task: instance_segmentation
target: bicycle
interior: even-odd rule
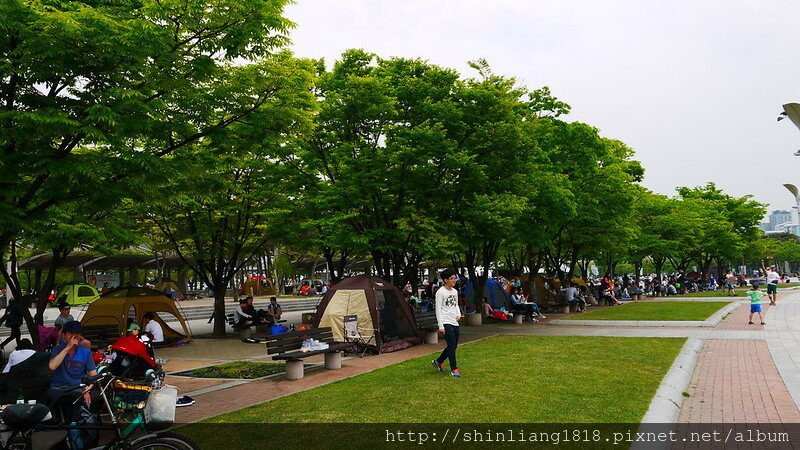
[[[99,394],[110,418],[110,424],[67,424],[53,417],[51,409],[43,403],[9,405],[0,412],[0,418],[5,426],[5,430],[0,430],[0,434],[7,434],[6,439],[0,443],[0,450],[23,450],[45,448],[85,448],[75,445],[74,435],[86,431],[114,431],[112,440],[91,449],[118,449],[131,450],[154,449],[177,450],[199,450],[198,446],[186,437],[170,431],[150,432],[147,425],[148,419],[144,409],[149,399],[150,389],[138,388],[147,394],[146,399],[125,407],[117,388],[124,390],[127,385],[117,377],[107,372],[103,372],[93,377],[85,377],[82,384],[69,391],[83,389],[87,386],[92,385],[99,389]],[[128,421],[120,420],[127,413],[131,413]],[[54,431],[61,431],[60,435],[52,436]],[[44,437],[40,434],[37,440],[37,433],[43,433]],[[49,438],[51,442],[42,444]],[[138,437],[136,433],[145,433]]]

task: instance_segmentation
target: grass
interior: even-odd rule
[[[636,423],[643,416],[660,382],[685,341],[681,338],[625,338],[558,336],[497,336],[459,347],[459,359],[463,377],[459,379],[440,375],[430,365],[431,355],[403,362],[354,377],[212,418],[181,430],[208,448],[222,448],[208,424],[223,423],[365,423]],[[246,433],[249,428],[258,433],[259,427],[239,427],[238,432]]]
[[[200,378],[219,378],[242,379],[252,379],[264,377],[285,371],[285,363],[241,361],[235,361],[217,365],[205,367],[177,373],[177,375],[188,376]]]
[[[701,321],[707,319],[721,308],[730,302],[683,302],[655,301],[653,302],[629,303],[621,306],[611,307],[591,311],[587,313],[567,317],[566,320],[587,320],[650,321]]]

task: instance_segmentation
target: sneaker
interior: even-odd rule
[[[439,364],[436,360],[432,360],[431,362],[434,367],[437,370],[441,373],[444,373],[444,367],[443,363],[441,364]]]
[[[751,325],[755,323],[751,321],[749,321],[749,325],[750,323]]]
[[[461,375],[458,368],[455,369],[450,372],[451,377],[461,377]]]
[[[544,315],[540,315],[539,318],[544,319],[546,319],[546,316]]]
[[[176,407],[180,407],[189,406],[193,405],[196,402],[190,397],[185,395],[176,400]]]
[[[765,322],[761,322],[761,325],[765,325]]]

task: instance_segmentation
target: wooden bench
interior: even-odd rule
[[[426,344],[438,344],[438,320],[437,322],[435,311],[431,310],[425,312],[415,311],[414,315],[418,331],[420,331],[422,335],[423,341]]]
[[[286,378],[290,380],[298,380],[304,378],[304,358],[321,354],[325,354],[325,369],[341,369],[342,351],[352,348],[355,343],[340,343],[334,342],[330,326],[324,328],[314,328],[302,331],[294,331],[268,336],[267,341],[267,354],[272,356],[272,360],[286,360]],[[329,345],[328,349],[305,351],[301,351],[302,343],[308,339],[314,339]]]

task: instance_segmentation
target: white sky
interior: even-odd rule
[[[775,122],[784,103],[800,101],[800,3],[796,0],[751,1],[741,0],[493,0],[297,0],[285,13],[298,26],[291,34],[296,55],[324,59],[330,64],[348,48],[362,48],[382,56],[420,57],[434,64],[455,68],[465,76],[475,75],[465,63],[482,57],[488,60],[495,73],[515,77],[531,90],[548,85],[555,96],[573,106],[567,120],[578,120],[598,127],[604,136],[621,140],[633,148],[646,170],[644,185],[657,192],[674,196],[676,186],[699,186],[711,180],[732,196],[751,194],[759,201],[770,203],[770,209],[789,209],[795,202],[782,183],[800,184],[800,157],[791,156],[800,146],[800,132],[789,120]]]

